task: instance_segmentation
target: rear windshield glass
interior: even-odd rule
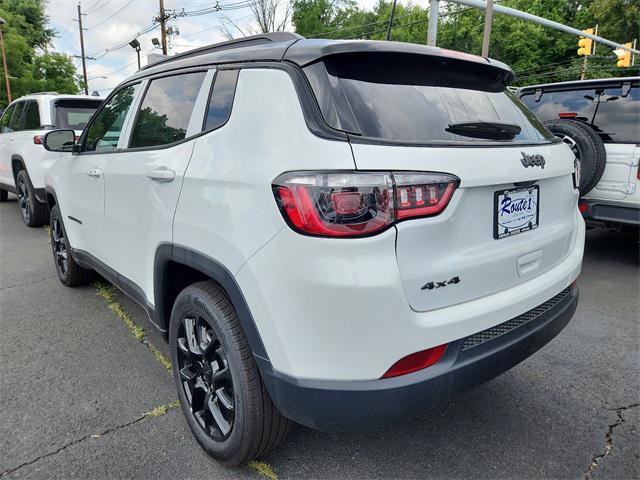
[[[305,69],[325,119],[330,126],[371,138],[404,143],[433,144],[537,143],[550,141],[553,137],[539,121],[507,90],[484,81],[483,77],[474,73],[473,66],[466,71],[434,71],[438,66],[400,58],[348,59],[343,56],[335,56]],[[481,134],[487,126],[491,128],[506,129],[505,135]]]
[[[103,101],[99,100],[59,100],[56,102],[55,127],[57,128],[64,129],[83,130],[86,125],[93,114]]]
[[[636,83],[625,88],[621,81],[620,85],[584,88],[564,91],[543,91],[541,95],[536,95],[534,91],[526,91],[522,95],[521,99],[536,115],[542,121],[554,120],[564,116],[582,121],[589,124],[598,132],[605,143],[640,143],[640,84]]]

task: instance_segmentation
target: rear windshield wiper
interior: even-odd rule
[[[515,124],[491,121],[476,121],[474,122],[461,122],[449,124],[445,130],[450,133],[473,138],[482,138],[496,140],[513,140],[521,131],[521,127]]]

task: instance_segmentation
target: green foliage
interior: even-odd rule
[[[577,79],[584,59],[576,55],[578,37],[529,22],[495,13],[490,48],[490,56],[509,64],[518,75],[517,85]],[[640,37],[640,2],[636,0],[505,0],[500,4],[584,30],[599,23],[599,35],[623,43]],[[379,0],[372,10],[359,9],[353,1],[327,0],[296,0],[293,4],[292,20],[297,32],[306,37],[377,39],[385,39],[393,1]],[[438,33],[438,46],[480,55],[485,13],[478,9],[442,2]],[[428,10],[410,3],[397,6],[390,40],[422,44],[426,43],[428,19]],[[588,59],[587,79],[638,74],[639,67],[624,70],[615,68],[616,59],[610,47],[599,45],[595,56]]]
[[[47,53],[45,49],[54,36],[54,31],[48,28],[42,0],[0,0],[0,15],[7,23],[3,26],[5,49],[7,60],[7,65],[10,77],[11,92],[14,99],[30,93],[41,91],[56,91],[60,93],[78,93],[78,85],[75,75],[75,68],[70,58],[58,53]],[[4,78],[0,78],[0,107],[4,107],[8,104]],[[0,73],[4,75],[0,62]]]

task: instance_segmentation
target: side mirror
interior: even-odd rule
[[[60,152],[70,152],[74,151],[75,141],[75,132],[72,130],[55,130],[45,134],[43,144],[45,149],[49,151]]]

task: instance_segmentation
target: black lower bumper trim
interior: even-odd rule
[[[582,213],[584,220],[589,223],[614,224],[632,226],[640,226],[640,208],[631,206],[627,204],[621,204],[613,202],[604,202],[596,200],[582,200],[578,203],[584,211]]]
[[[325,381],[298,379],[274,372],[266,361],[257,358],[266,385],[278,409],[286,416],[297,422],[312,428],[328,432],[341,431],[378,423],[385,423],[421,413],[442,403],[452,396],[486,382],[511,368],[531,355],[555,337],[568,323],[576,310],[578,299],[578,288],[571,288],[563,298],[556,302],[534,319],[477,346],[463,350],[464,339],[449,344],[443,358],[435,365],[419,372],[390,379],[363,381]]]

